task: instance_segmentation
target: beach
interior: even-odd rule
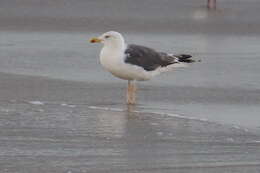
[[[6,1],[1,2],[0,33],[0,172],[13,173],[103,173],[128,172],[144,173],[171,172],[214,173],[218,172],[225,173],[258,173],[260,169],[260,82],[260,52],[259,48],[260,38],[259,32],[260,24],[256,15],[259,2],[252,0],[248,3],[234,0],[218,4],[218,11],[208,11],[201,0],[177,2],[164,0],[164,2],[150,1],[148,7],[146,3],[134,4],[127,0],[123,4],[116,0],[108,2],[100,1],[79,1],[72,7],[70,1],[21,1]],[[90,38],[101,34],[108,30],[116,30],[122,32],[127,42],[143,45],[167,52],[192,54],[198,62],[184,68],[160,75],[147,82],[137,82],[138,91],[137,106],[126,106],[125,99],[127,82],[114,77],[103,69],[99,62],[100,45],[93,45],[88,42]],[[231,2],[236,2],[234,6]]]
[[[123,103],[122,93],[124,93],[124,85],[98,84],[83,82],[75,82],[37,77],[0,73],[1,85],[0,91],[1,97],[0,105],[1,119],[1,130],[0,163],[1,171],[6,172],[89,172],[168,172],[176,171],[183,172],[259,172],[259,147],[260,135],[256,132],[241,126],[224,124],[195,117],[177,114],[176,111],[163,108],[149,108],[144,104],[129,108]],[[162,87],[154,87],[153,90],[158,90]],[[140,92],[147,92],[143,87]],[[237,115],[229,115],[234,118]]]

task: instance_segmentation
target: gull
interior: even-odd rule
[[[191,55],[185,54],[173,55],[175,54],[156,51],[156,50],[145,46],[133,44],[127,44],[123,36],[119,32],[113,31],[105,32],[105,33],[98,37],[95,37],[90,40],[91,43],[103,43],[103,46],[100,52],[100,62],[102,66],[114,76],[124,80],[128,80],[127,94],[126,98],[127,104],[131,105],[136,104],[136,88],[135,81],[145,81],[149,80],[153,77],[158,75],[163,72],[171,71],[179,67],[186,67],[186,64],[196,62],[193,60]]]

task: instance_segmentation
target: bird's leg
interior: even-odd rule
[[[136,89],[135,82],[130,80],[128,80],[127,96],[127,104],[132,104],[130,105],[136,104]]]

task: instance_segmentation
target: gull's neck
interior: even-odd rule
[[[123,38],[119,38],[121,39],[114,40],[110,42],[106,42],[108,43],[104,44],[104,48],[109,49],[118,50],[120,51],[125,50],[126,46],[126,44]]]
[[[123,38],[119,38],[117,39],[105,42],[103,47],[100,53],[100,61],[103,67],[109,71],[116,76],[120,76],[121,66],[124,58],[124,54],[126,47],[126,46],[125,42]]]

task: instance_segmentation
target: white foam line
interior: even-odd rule
[[[219,124],[219,123],[212,121],[211,121],[207,119],[194,117],[190,117],[178,114],[168,113],[163,112],[149,111],[138,111],[134,110],[136,111],[130,111],[134,113],[139,113],[154,114],[158,115],[165,116],[173,117],[182,119],[198,121],[203,122],[214,123]],[[108,111],[123,112],[128,110],[117,108],[102,107],[96,106],[89,106],[90,110],[91,109],[106,110]],[[249,132],[249,129],[235,125],[229,124],[234,128],[240,130],[244,130],[245,132]]]
[[[46,103],[39,101],[29,101],[28,103],[35,105],[44,105]]]
[[[155,112],[151,111],[152,112],[144,111],[138,111],[134,110],[136,111],[130,111],[134,113],[139,113],[154,114],[165,116],[175,117],[178,118],[185,119],[194,120],[206,122],[210,122],[209,120],[205,119],[201,119],[194,117],[189,117],[181,115],[168,113]],[[88,108],[92,109],[101,110],[114,111],[119,112],[121,112],[128,111],[123,109],[117,108],[102,107],[96,106],[89,106]]]
[[[149,113],[161,115],[173,117],[184,119],[193,120],[205,122],[211,122],[207,119],[198,118],[194,117],[190,117],[178,114],[166,113],[152,112],[143,112],[145,113]]]
[[[154,114],[158,115],[165,116],[173,117],[182,119],[191,120],[197,121],[210,123],[214,123],[219,124],[216,122],[214,122],[207,119],[202,118],[190,117],[178,114],[166,113],[151,111],[138,111],[134,110],[136,111],[130,111],[134,113],[139,113]],[[109,111],[122,112],[127,111],[127,110],[116,108],[103,107],[93,106],[89,106],[90,110],[91,109],[106,110]],[[237,125],[233,125],[231,124],[232,127],[236,129],[243,130],[246,132],[249,132],[249,129],[241,127]]]
[[[89,106],[87,107],[91,109],[102,110],[112,111],[119,112],[123,112],[126,110],[122,109],[116,108],[102,107],[94,106]]]
[[[77,106],[75,105],[64,103],[63,103],[59,105],[66,107],[75,108]]]

